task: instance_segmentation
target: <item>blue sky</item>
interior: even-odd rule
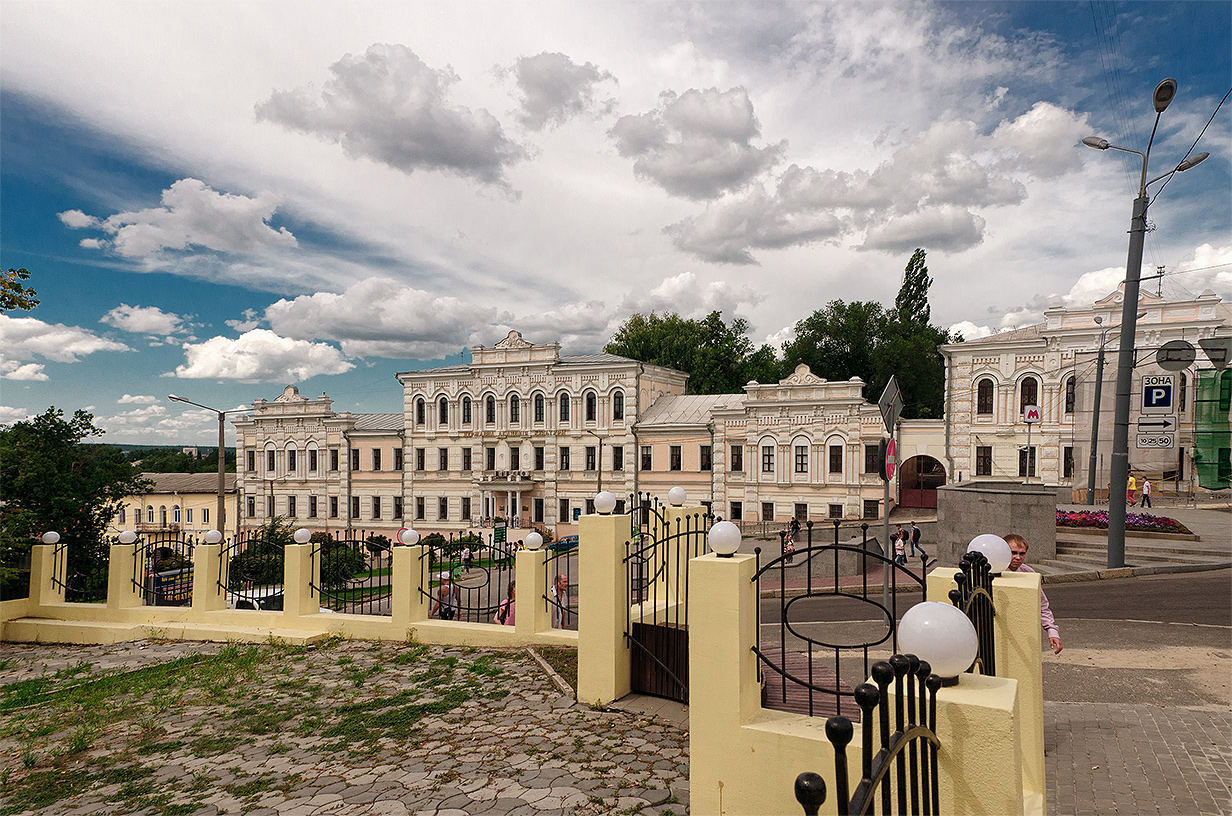
[[[1037,321],[1050,303],[1086,304],[1114,289],[1125,273],[1126,233],[1138,172],[1132,157],[1080,147],[1084,135],[1143,150],[1152,125],[1151,91],[1167,75],[1181,86],[1152,146],[1152,176],[1164,173],[1197,143],[1212,159],[1172,181],[1152,209],[1145,264],[1165,268],[1165,294],[1232,293],[1232,102],[1207,123],[1232,84],[1232,5],[1226,2],[820,3],[469,3],[73,2],[5,0],[0,37],[0,264],[30,269],[42,306],[0,316],[0,424],[55,406],[91,409],[110,442],[212,443],[213,417],[166,401],[169,393],[228,410],[295,384],[309,396],[327,392],[340,410],[398,411],[402,401],[394,372],[458,361],[463,347],[498,342],[510,328],[578,354],[599,349],[629,313],[652,310],[745,317],[758,342],[787,340],[795,322],[834,299],[892,301],[913,248],[928,250],[933,321],[974,336]]]

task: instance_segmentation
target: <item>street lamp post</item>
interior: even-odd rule
[[[1097,451],[1103,374],[1105,359],[1105,345],[1106,335],[1110,327],[1101,331],[1096,373],[1091,442],[1089,460],[1089,479],[1088,506],[1094,506],[1097,487],[1096,481]],[[1098,324],[1102,324],[1103,320],[1102,316],[1095,316],[1094,320]]]
[[[1110,569],[1124,566],[1126,495],[1128,480],[1128,436],[1137,315],[1142,259],[1147,228],[1146,215],[1149,204],[1147,189],[1149,185],[1191,168],[1207,158],[1208,154],[1201,153],[1185,160],[1168,173],[1148,181],[1147,174],[1149,155],[1160,117],[1177,93],[1177,82],[1169,77],[1156,86],[1152,97],[1156,116],[1146,151],[1142,152],[1113,145],[1099,137],[1087,137],[1082,140],[1086,146],[1101,150],[1112,149],[1141,156],[1142,165],[1138,195],[1133,204],[1118,356],[1114,428],[1110,476],[1107,565]]]
[[[217,506],[216,513],[218,530],[225,533],[225,419],[226,414],[248,409],[221,410],[202,405],[172,393],[168,397],[171,401],[186,403],[216,413],[218,418],[218,435],[217,466],[218,470],[217,489]]]

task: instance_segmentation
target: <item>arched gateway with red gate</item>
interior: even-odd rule
[[[937,508],[937,488],[947,482],[944,467],[940,461],[928,455],[917,455],[902,461],[898,474],[899,496],[899,507]]]

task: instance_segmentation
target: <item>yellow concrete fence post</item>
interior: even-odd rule
[[[146,574],[143,564],[137,564],[138,555],[146,551],[137,544],[111,544],[109,554],[107,604],[108,609],[125,609],[143,606]]]
[[[315,615],[320,613],[320,596],[313,587],[319,586],[319,559],[312,558],[312,550],[316,545],[310,543],[286,545],[284,549],[284,615],[295,616]]]
[[[727,806],[732,804],[730,795],[756,798],[768,795],[752,780],[730,775],[724,769],[756,768],[756,755],[733,756],[733,737],[739,734],[741,726],[760,710],[760,687],[757,674],[757,655],[751,650],[757,643],[756,618],[756,586],[751,582],[756,570],[756,557],[745,553],[723,558],[709,553],[690,562],[689,597],[690,804],[694,813],[713,814],[724,812],[724,787],[729,786]],[[736,751],[747,750],[747,745],[739,745]]]
[[[55,550],[58,545],[50,544],[34,544],[31,549],[30,600],[32,606],[48,606],[66,603],[64,583],[67,571],[66,552],[60,563],[56,565]],[[32,608],[29,614],[36,614]]]
[[[515,630],[519,637],[532,640],[536,632],[551,631],[552,627],[551,613],[544,598],[549,590],[544,563],[545,550],[523,550],[516,552],[514,577],[516,581],[516,613]]]
[[[628,514],[610,515],[591,514],[579,518],[579,555],[578,576],[579,588],[578,636],[579,660],[578,701],[586,703],[607,704],[630,693],[630,655],[625,640],[625,627],[629,609],[628,584],[625,564],[626,544],[631,534],[631,518]]]
[[[393,623],[397,629],[409,629],[414,623],[427,620],[430,609],[430,595],[420,591],[421,576],[423,576],[422,559],[425,555],[426,548],[419,545],[408,546],[397,545],[392,548],[391,589],[391,610]]]
[[[213,544],[199,543],[193,547],[193,577],[191,607],[194,612],[204,612],[225,609],[227,604],[226,591],[221,587],[222,575],[222,562],[223,544]]]

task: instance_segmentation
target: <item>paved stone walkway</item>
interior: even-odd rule
[[[396,663],[408,646],[354,641],[307,649],[267,663],[273,680],[253,688],[248,702],[275,709],[287,703],[274,692],[312,687],[331,694],[329,711],[362,710],[365,704],[416,684],[428,690],[455,675],[470,684],[466,702],[418,721],[414,736],[401,741],[385,736],[373,744],[337,746],[337,727],[305,728],[303,712],[265,735],[258,728],[220,754],[200,750],[203,737],[219,740],[244,729],[243,693],[223,704],[168,707],[98,735],[90,752],[56,760],[56,746],[39,744],[5,714],[0,763],[7,784],[37,771],[70,773],[107,755],[124,757],[124,775],[99,779],[80,793],[28,813],[103,814],[132,812],[207,815],[244,812],[253,816],[309,816],[313,814],[395,814],[449,816],[534,814],[540,816],[625,813],[685,814],[688,809],[688,733],[669,720],[633,710],[595,711],[568,698],[526,652],[504,652],[488,663],[481,651],[429,647],[432,672],[409,673],[423,663]],[[41,677],[88,662],[94,675],[106,670],[128,670],[196,653],[216,653],[223,647],[205,644],[137,642],[112,646],[42,646],[0,643],[0,685]],[[131,732],[144,730],[158,733],[154,750],[145,755]],[[152,790],[125,789],[125,779],[152,781]],[[28,773],[17,758],[38,753],[38,763]],[[0,792],[0,812],[11,806],[8,784]],[[173,792],[167,800],[153,799],[161,788]],[[350,690],[352,678],[366,678]]]

